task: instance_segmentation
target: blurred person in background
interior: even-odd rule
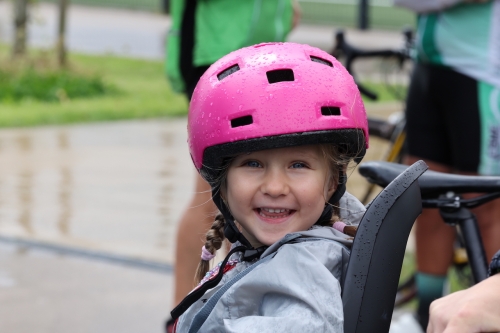
[[[199,79],[212,63],[227,54],[242,47],[265,42],[285,41],[288,34],[299,22],[300,11],[296,0],[208,0],[204,1],[190,0],[170,0],[170,12],[172,16],[172,26],[167,36],[166,63],[166,74],[174,91],[185,93],[189,101]],[[212,193],[209,185],[196,173],[196,187],[192,198],[179,222],[176,243],[175,268],[175,286],[174,305],[178,304],[193,288],[196,269],[199,262],[204,235],[210,228],[217,210],[211,199]],[[167,332],[171,327],[171,321],[167,321]]]
[[[408,152],[407,164],[411,164],[420,159],[424,160],[432,170],[443,172],[476,175],[500,175],[500,0],[481,1],[443,0],[395,0],[395,4],[406,7],[418,13],[416,44],[417,60],[412,76],[407,101],[406,117]],[[455,229],[443,223],[438,210],[425,210],[416,222],[417,294],[419,302],[417,313],[420,324],[425,330],[429,319],[429,307],[432,301],[442,296],[448,269],[452,260]],[[500,201],[496,200],[473,210],[477,217],[487,257],[491,259],[500,245]]]

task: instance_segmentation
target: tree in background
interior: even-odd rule
[[[24,56],[27,48],[27,34],[28,12],[28,7],[30,0],[14,0],[14,42],[12,52],[13,57]],[[69,0],[58,0],[58,27],[56,44],[55,49],[56,47],[57,62],[60,67],[65,67],[67,62],[66,59],[66,49],[65,38],[66,32],[67,10]]]
[[[27,30],[28,12],[28,4],[29,0],[14,0],[14,37],[14,43],[12,51],[12,56],[23,56],[26,51]]]
[[[58,10],[59,14],[58,31],[57,41],[56,45],[56,49],[58,64],[61,67],[65,67],[67,62],[66,59],[66,45],[65,43],[66,27],[67,9],[69,0],[58,0]]]

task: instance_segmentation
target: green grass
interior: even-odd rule
[[[449,285],[450,292],[453,292],[465,289],[469,287],[473,284],[472,277],[472,273],[469,265],[461,269],[454,267],[450,268],[448,273]]]
[[[18,102],[28,99],[49,102],[63,101],[70,99],[85,97],[91,97],[113,93],[117,93],[113,86],[106,85],[99,76],[94,75],[90,76],[66,70],[48,70],[42,71],[30,67],[20,70],[4,69],[0,69],[0,101],[4,102]]]
[[[356,27],[358,24],[358,5],[319,2],[299,1],[302,9],[302,21],[307,23],[320,24],[326,24],[337,27]],[[408,26],[413,27],[416,21],[416,15],[409,11],[404,9],[393,7],[370,6],[369,11],[369,22],[370,28],[385,29],[401,29]]]
[[[164,75],[163,62],[122,58],[111,56],[96,56],[73,54],[69,56],[70,68],[75,71],[90,76],[99,76],[105,84],[115,87],[119,93],[105,95],[101,97],[65,99],[60,102],[46,102],[33,99],[24,99],[19,102],[5,102],[0,104],[0,127],[27,126],[50,124],[57,124],[125,119],[161,117],[186,115],[187,109],[186,97],[172,92]],[[0,51],[0,65],[8,62],[7,50],[4,46]]]

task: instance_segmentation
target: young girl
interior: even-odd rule
[[[358,223],[365,208],[353,197],[345,193],[346,169],[351,161],[359,162],[364,155],[368,142],[366,113],[358,90],[352,78],[337,60],[321,50],[309,46],[289,43],[268,43],[241,49],[224,57],[211,66],[199,81],[190,104],[188,123],[188,141],[193,162],[200,173],[212,186],[213,199],[220,212],[207,235],[197,279],[199,284],[172,313],[172,318],[178,318],[175,332],[343,332],[343,312],[340,287],[348,259],[352,236],[343,232],[349,225]],[[220,247],[225,237],[234,245],[225,260],[207,274],[209,262]]]

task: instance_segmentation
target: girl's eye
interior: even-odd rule
[[[245,166],[253,168],[257,168],[261,166],[260,165],[259,162],[255,161],[247,161],[246,163],[245,161]]]
[[[296,162],[292,164],[291,168],[303,168],[307,167],[305,163],[300,162]]]

